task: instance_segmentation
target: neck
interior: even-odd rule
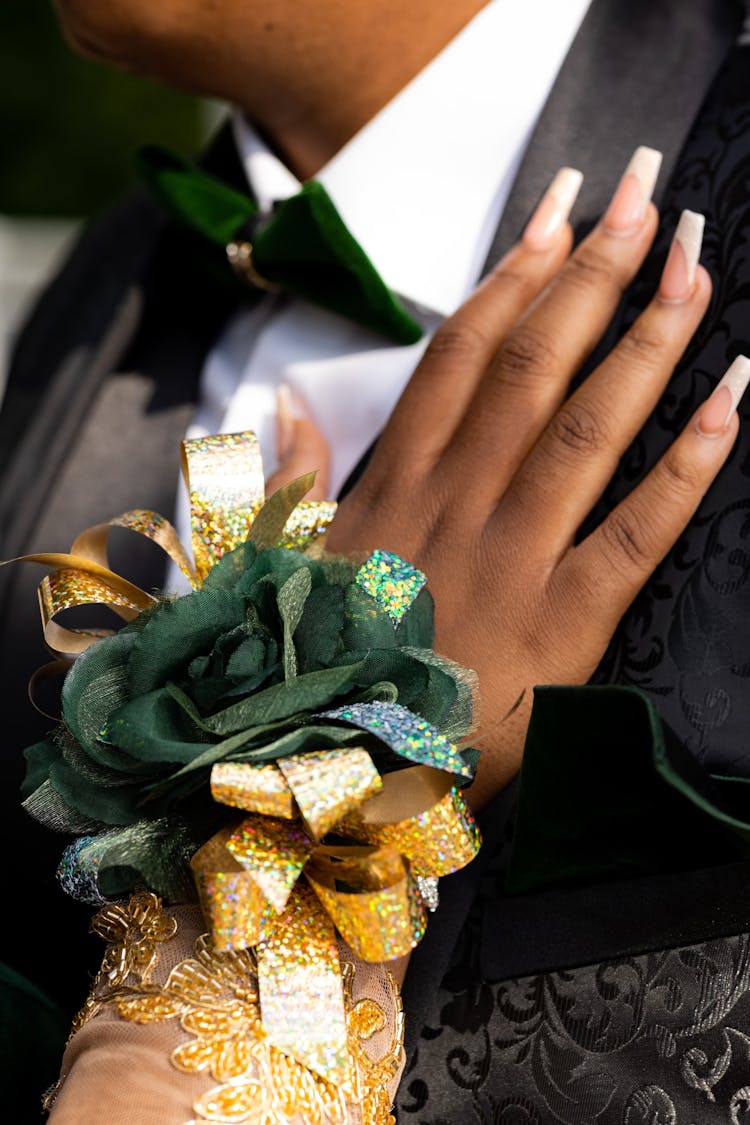
[[[284,73],[268,77],[264,88],[259,90],[257,70],[242,93],[235,100],[258,125],[293,172],[303,181],[313,175],[451,41],[488,0],[456,0],[449,4],[436,4],[434,0],[380,0],[376,15],[370,5],[344,0],[340,16],[317,29],[317,39],[300,33],[289,42],[288,28],[279,28],[279,33],[287,36],[281,56],[285,61]],[[276,31],[269,26],[265,31],[270,41]],[[273,57],[273,45],[269,43],[269,57]]]

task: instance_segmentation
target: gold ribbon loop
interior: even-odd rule
[[[215,435],[184,441],[182,447],[183,474],[189,491],[191,511],[192,544],[196,575],[200,585],[213,566],[223,555],[247,539],[251,526],[264,500],[264,477],[259,443],[253,433]]]
[[[152,597],[106,568],[83,557],[74,555],[61,557],[69,558],[74,565],[55,570],[41,581],[38,589],[39,603],[45,644],[56,657],[73,660],[104,634],[101,630],[89,630],[64,627],[55,620],[64,610],[87,605],[104,605],[127,623],[155,602]],[[19,561],[31,561],[51,566],[50,559],[58,559],[62,556],[37,555],[25,557]]]
[[[310,501],[302,500],[296,506],[288,518],[280,540],[280,545],[292,549],[303,551],[311,546],[327,532],[337,511],[337,504],[332,501]]]
[[[278,914],[284,910],[298,878],[315,848],[314,843],[299,822],[250,814],[232,834],[226,844],[228,850],[255,882]]]
[[[410,861],[411,870],[415,875],[437,877],[450,874],[469,863],[478,853],[481,841],[477,827],[462,794],[453,783],[451,776],[430,767],[418,766],[384,776],[382,792],[348,816],[339,828],[354,839],[376,845],[394,847]]]
[[[285,912],[273,925],[268,940],[261,943],[257,951],[258,977],[263,1027],[273,1044],[338,1086],[344,1086],[350,1079],[342,973],[333,925],[309,888],[302,883],[293,895]]]
[[[316,894],[344,939],[363,960],[375,962],[394,959],[407,953],[419,943],[425,932],[427,917],[423,902],[410,875],[408,864],[394,848],[321,848],[308,866],[305,873]]]
[[[234,830],[231,825],[221,830],[196,852],[191,863],[203,915],[210,930],[214,947],[222,952],[256,946],[264,934],[264,924],[270,920],[272,912],[259,886],[238,860],[233,857],[226,846]]]
[[[296,815],[295,802],[286,780],[276,764],[253,765],[245,763],[217,763],[212,769],[210,781],[212,797],[216,801],[225,805],[269,816],[290,819]]]
[[[356,747],[338,749],[295,755],[278,761],[278,766],[293,795],[306,826],[316,841],[322,839],[347,813],[381,790],[382,780],[366,750]]]
[[[153,543],[166,553],[191,581],[195,585],[195,576],[194,569],[174,527],[166,518],[151,510],[136,509],[124,513],[110,520],[93,526],[79,535],[71,548],[72,552],[109,567],[107,549],[110,534],[113,528],[118,527],[135,532]]]

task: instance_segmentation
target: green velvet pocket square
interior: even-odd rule
[[[706,867],[750,857],[750,779],[713,777],[705,773],[662,722],[649,696],[635,688],[616,686],[537,687],[524,755],[507,886],[512,894],[616,877]]]

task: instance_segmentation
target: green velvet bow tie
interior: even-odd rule
[[[404,345],[420,340],[423,331],[382,279],[345,225],[322,184],[312,181],[304,184],[298,194],[275,205],[272,213],[263,215],[250,197],[162,149],[150,147],[140,150],[137,160],[143,177],[159,201],[172,216],[223,249],[237,276],[256,289],[282,290],[333,311]]]

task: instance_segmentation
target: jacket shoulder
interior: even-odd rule
[[[128,290],[143,272],[154,251],[165,223],[162,213],[143,190],[134,190],[84,227],[64,261],[37,298],[22,328],[13,350],[4,400],[0,412],[0,473],[8,463],[17,441],[26,428],[62,358],[75,350],[92,346],[102,335]]]

